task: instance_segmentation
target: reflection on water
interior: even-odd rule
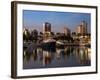
[[[55,52],[50,49],[48,52],[48,50],[44,50],[41,48],[32,48],[32,49],[30,48],[24,49],[23,54],[23,60],[24,58],[23,64],[23,68],[26,69],[42,68],[46,68],[57,67],[68,67],[83,66],[90,66],[91,64],[91,55],[90,57],[91,52],[90,48],[84,47],[69,47],[71,46],[67,47],[69,46],[66,47],[62,49],[58,49],[57,47]]]

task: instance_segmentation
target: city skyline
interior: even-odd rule
[[[63,32],[63,28],[66,27],[70,29],[72,30],[70,31],[75,31],[76,27],[78,27],[83,20],[87,22],[88,26],[88,32],[90,32],[91,27],[90,29],[91,24],[90,19],[91,21],[91,15],[88,13],[82,13],[68,12],[61,12],[47,11],[36,11],[28,10],[24,10],[23,13],[23,27],[29,29],[33,29],[31,30],[35,29],[39,31],[43,31],[43,23],[45,22],[49,22],[51,24],[52,30],[51,28],[52,32]]]

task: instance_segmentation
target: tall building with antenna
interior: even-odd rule
[[[47,38],[51,36],[51,24],[47,22],[43,23],[43,33],[45,38]]]
[[[88,33],[87,24],[87,22],[86,21],[82,21],[78,27],[76,29],[76,33],[82,35],[84,35]]]

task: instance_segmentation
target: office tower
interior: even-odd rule
[[[43,34],[45,38],[47,38],[51,36],[51,24],[47,22],[43,23]]]
[[[76,28],[76,33],[82,35],[84,35],[88,33],[87,28],[87,22],[86,21],[82,21],[80,25]]]

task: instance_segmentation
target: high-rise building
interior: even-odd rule
[[[44,23],[43,24],[43,32],[45,38],[46,36],[46,38],[51,36],[51,24],[47,22],[46,22]]]
[[[64,34],[66,35],[70,35],[71,34],[71,30],[69,28],[65,27],[64,28]]]
[[[87,22],[86,21],[82,21],[80,25],[76,28],[76,33],[82,35],[87,34],[88,33],[87,28]]]
[[[51,24],[47,22],[46,22],[44,23],[43,24],[43,33],[50,32],[51,32]]]

